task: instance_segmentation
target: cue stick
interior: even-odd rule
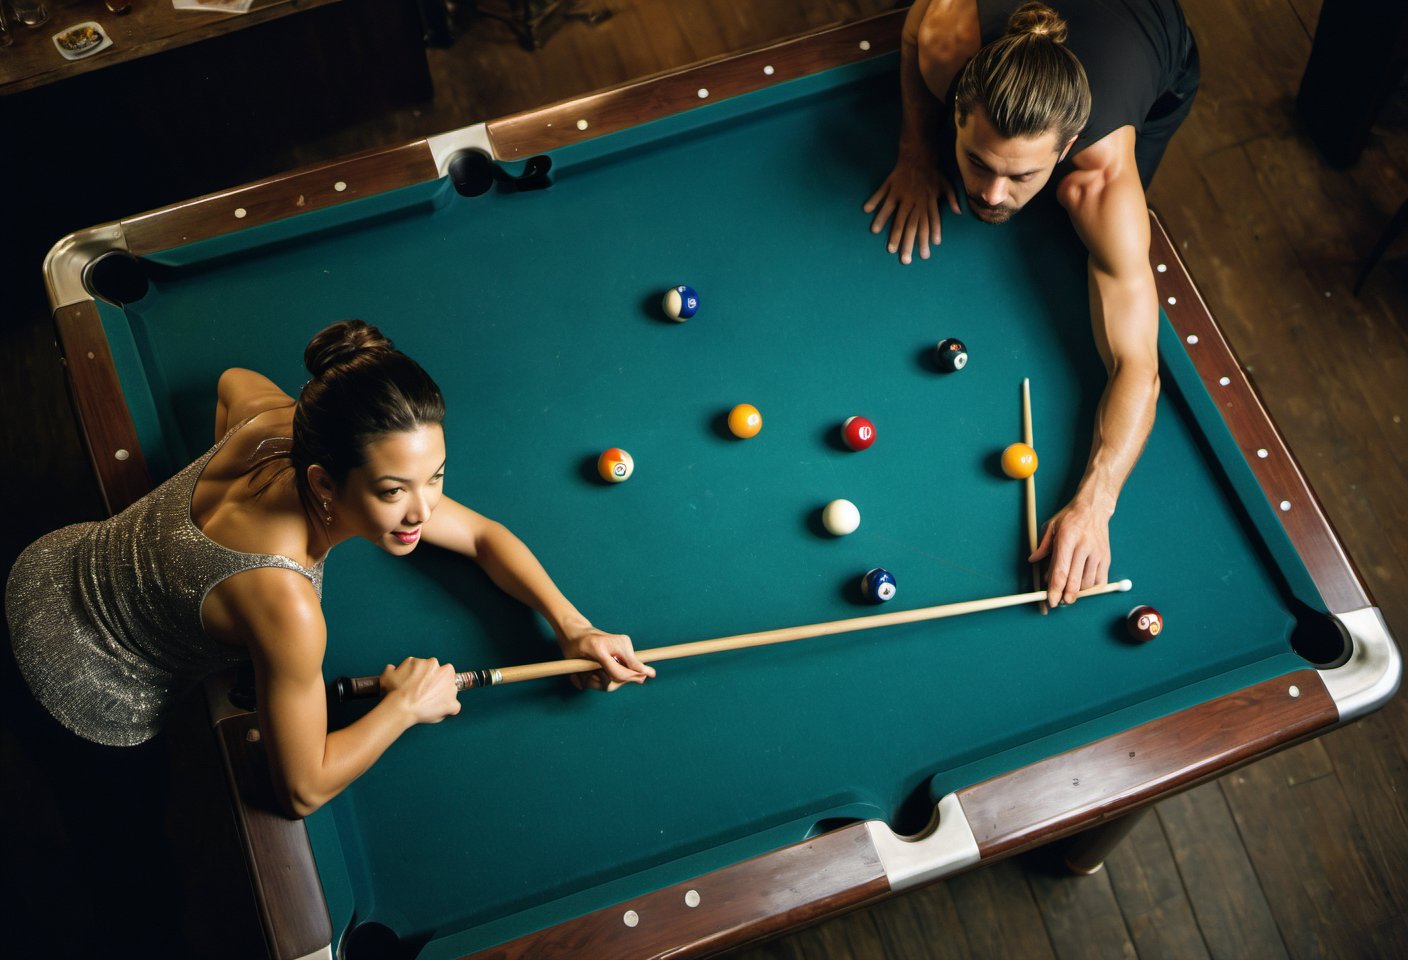
[[[1025,505],[1029,552],[1035,552],[1038,543],[1036,505],[1034,472],[1025,479]],[[1029,378],[1024,378],[1022,385],[1022,408],[1024,443],[1035,452],[1032,421]],[[1039,562],[1032,562],[1033,590],[1041,590],[1041,568]],[[1049,613],[1048,603],[1044,599],[1038,606],[1043,617]]]
[[[642,650],[635,654],[641,662],[652,662],[682,658],[882,627],[951,617],[1038,602],[1046,596],[1043,590],[1028,593],[952,603],[929,607],[691,642]],[[456,685],[458,690],[526,681],[571,674],[592,672],[601,669],[601,664],[591,659],[562,659],[552,661],[484,670],[456,673]],[[338,701],[380,696],[380,676],[357,678],[341,677],[333,682]],[[1078,592],[1079,598],[1132,589],[1130,579],[1100,585]]]

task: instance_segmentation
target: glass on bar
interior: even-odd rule
[[[15,19],[26,26],[36,27],[46,22],[49,17],[48,3],[43,0],[9,0]]]

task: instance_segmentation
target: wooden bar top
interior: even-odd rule
[[[254,0],[249,13],[239,14],[174,9],[171,0],[132,0],[129,12],[119,15],[109,11],[102,0],[48,0],[49,19],[37,27],[28,27],[6,18],[14,44],[0,50],[0,96],[13,94],[120,63],[134,60],[335,2],[337,0]],[[60,31],[87,21],[97,22],[113,42],[108,48],[83,59],[69,61],[60,54],[51,38]]]

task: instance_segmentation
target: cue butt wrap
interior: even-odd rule
[[[332,686],[336,702],[343,703],[355,700],[379,698],[382,694],[380,676],[352,677],[343,676],[336,679]],[[496,669],[459,672],[455,676],[456,691],[460,691],[494,685],[502,682],[501,670]]]
[[[455,674],[455,684],[458,691],[496,685],[502,682],[502,673],[499,669],[468,671]]]
[[[342,703],[354,700],[376,698],[381,697],[381,689],[380,678],[376,676],[354,678],[343,676],[336,679],[333,684],[336,702]]]

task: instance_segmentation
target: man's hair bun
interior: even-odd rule
[[[1048,37],[1053,43],[1063,43],[1067,36],[1067,27],[1065,22],[1057,12],[1043,3],[1032,0],[1016,9],[1008,20],[1007,34],[1030,34]]]

